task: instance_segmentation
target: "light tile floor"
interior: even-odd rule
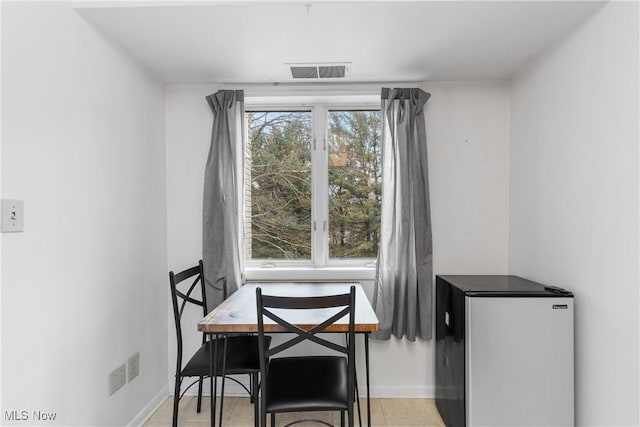
[[[371,399],[371,405],[372,427],[379,427],[385,426],[390,427],[418,426],[429,427],[445,427],[432,399]],[[226,397],[224,404],[223,427],[253,427],[253,407],[248,398],[240,397]],[[190,396],[186,396],[180,401],[179,418],[179,427],[203,427],[209,425],[210,409],[209,398],[203,398],[203,407],[200,413],[196,412],[197,398]],[[281,414],[276,417],[277,426],[281,427],[294,420],[300,418],[307,419],[311,418],[324,420],[339,426],[339,413],[319,412],[320,413],[290,414]],[[168,398],[145,424],[145,427],[171,426],[173,398]],[[366,403],[362,398],[361,402],[363,425],[366,425]],[[296,426],[319,426],[319,423],[301,423]],[[356,426],[358,424],[356,411]]]

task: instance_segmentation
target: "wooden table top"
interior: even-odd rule
[[[374,311],[364,291],[359,283],[322,283],[268,282],[262,283],[252,282],[244,285],[212,311],[198,323],[198,331],[213,333],[226,333],[241,332],[246,333],[257,332],[256,288],[261,287],[263,295],[286,296],[306,296],[310,297],[349,293],[351,285],[356,287],[355,332],[372,332],[378,330],[379,323]],[[303,329],[308,329],[325,320],[333,314],[339,312],[339,307],[329,309],[299,310],[273,310],[290,322]],[[348,320],[346,316],[325,330],[327,332],[346,332],[348,328]],[[283,332],[282,328],[266,317],[264,321],[265,332]]]

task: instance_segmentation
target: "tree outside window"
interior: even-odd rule
[[[298,261],[311,261],[314,257],[313,233],[322,233],[322,244],[327,246],[329,259],[354,259],[373,258],[377,256],[380,222],[381,181],[380,177],[381,157],[380,124],[379,111],[351,110],[323,110],[327,119],[325,132],[326,142],[313,140],[313,111],[251,111],[246,113],[248,130],[245,194],[245,215],[247,260]],[[313,219],[314,197],[322,197],[327,208],[327,219]],[[312,171],[314,167],[325,172],[325,179],[312,184]],[[313,155],[314,150],[318,150],[325,156]]]

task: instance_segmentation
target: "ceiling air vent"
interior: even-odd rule
[[[286,64],[290,67],[292,78],[295,79],[326,79],[345,78],[347,73],[349,70],[348,64],[343,63],[339,64],[332,63],[330,64]]]
[[[310,66],[290,66],[292,77],[295,79],[318,78],[318,67]]]
[[[318,66],[318,73],[320,78],[344,78],[346,74],[346,65],[331,65],[329,66]]]

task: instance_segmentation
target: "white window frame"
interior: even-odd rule
[[[328,111],[368,111],[380,109],[380,102],[371,100],[362,102],[343,101],[337,96],[329,102],[324,101],[297,103],[285,95],[267,103],[252,103],[248,98],[245,102],[245,111],[311,111],[312,117],[311,131],[312,137],[311,156],[312,160],[311,177],[312,181],[311,256],[311,260],[253,260],[245,259],[245,276],[248,280],[374,280],[376,258],[329,259],[328,230],[329,226],[328,213]],[[245,132],[247,139],[249,132]]]

